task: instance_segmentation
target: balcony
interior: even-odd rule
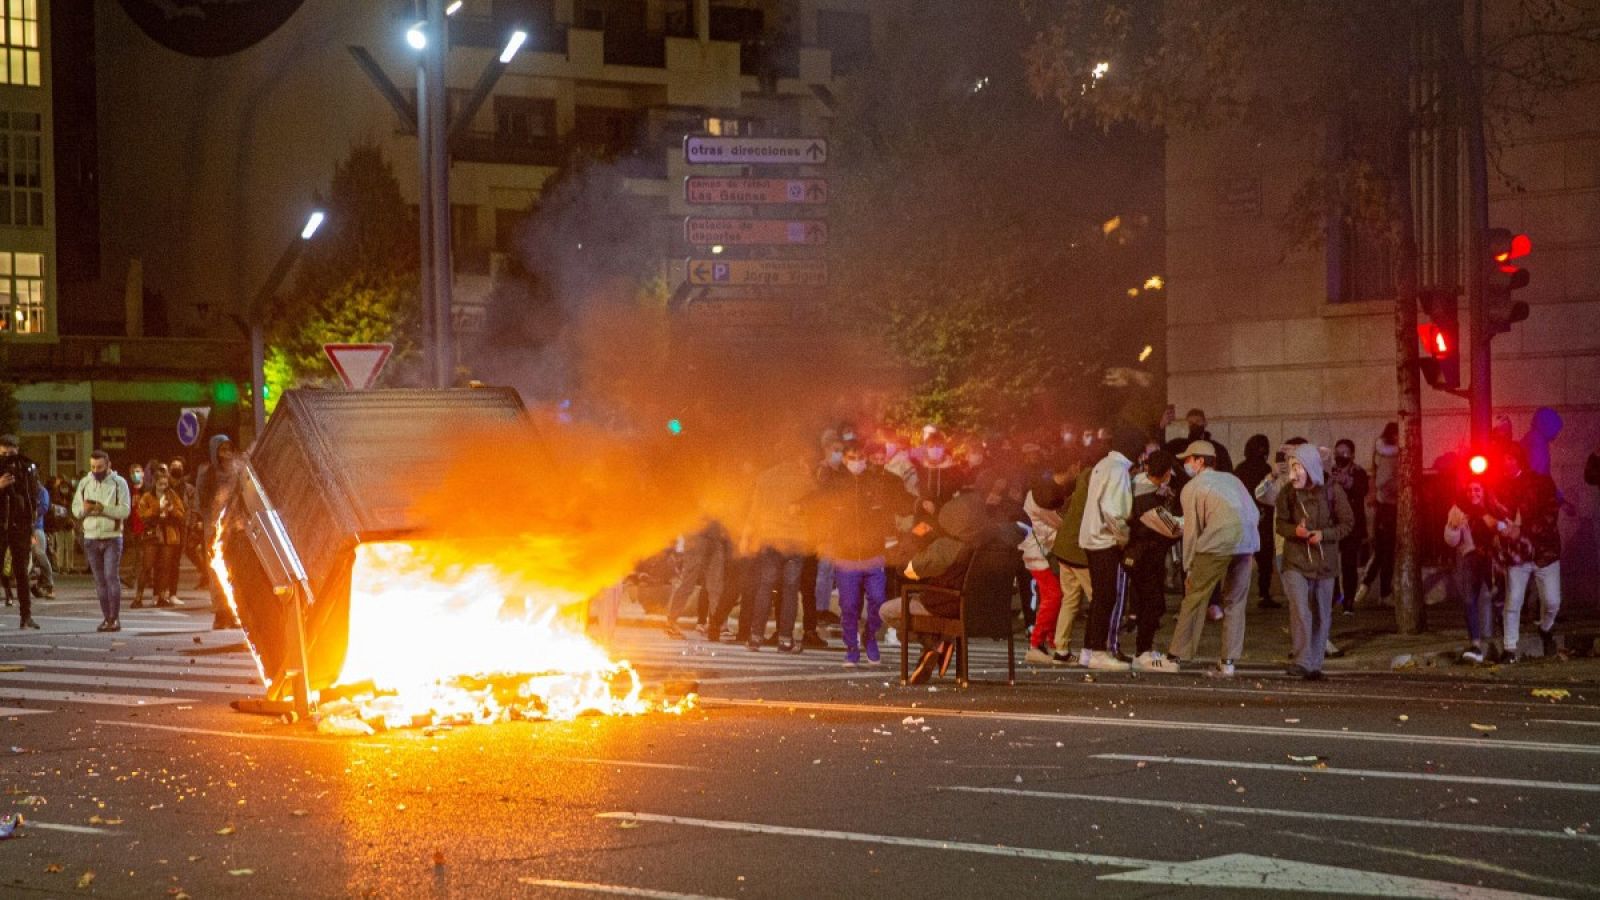
[[[654,68],[666,68],[666,34],[657,32],[605,31],[603,39],[603,60],[606,65],[619,65]]]
[[[517,28],[523,28],[529,34],[522,50],[567,55],[567,25],[546,22],[515,22],[484,16],[471,16],[460,14],[449,19],[449,37],[452,45],[497,50],[503,49],[511,32]]]
[[[245,377],[249,370],[249,350],[246,340],[64,336],[55,342],[0,342],[0,368],[17,381],[102,379],[107,380],[225,378]]]
[[[493,131],[468,131],[451,144],[451,155],[454,161],[532,166],[559,166],[564,162],[567,150],[562,142],[556,139],[542,138],[514,140]]]

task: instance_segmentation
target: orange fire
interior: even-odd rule
[[[487,556],[453,543],[423,541],[361,544],[356,551],[349,611],[349,643],[337,685],[371,685],[357,700],[363,720],[381,719],[392,727],[424,722],[490,722],[508,718],[569,719],[587,713],[626,715],[646,712],[639,679],[628,662],[614,662],[584,633],[587,606],[582,595],[532,582],[507,565],[504,551]]]

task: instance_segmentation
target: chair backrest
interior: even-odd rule
[[[1011,547],[986,547],[975,552],[962,586],[964,626],[969,637],[1004,639],[1013,633],[1013,617],[1011,604],[1016,573],[1021,565],[1021,552]]]

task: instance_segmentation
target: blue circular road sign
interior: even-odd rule
[[[199,416],[192,410],[184,410],[179,417],[177,425],[177,435],[181,444],[186,447],[194,446],[200,438],[201,424]]]

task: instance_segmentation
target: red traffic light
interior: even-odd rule
[[[1509,261],[1529,255],[1532,249],[1531,239],[1525,234],[1518,233],[1510,235],[1509,239],[1492,249],[1493,255],[1501,271],[1507,274],[1513,274],[1520,268]]]
[[[1470,458],[1468,466],[1470,471],[1475,475],[1482,475],[1486,473],[1488,469],[1488,460],[1483,454],[1475,454]]]
[[[1437,325],[1430,323],[1426,323],[1418,325],[1418,333],[1423,345],[1431,356],[1443,358],[1449,355],[1452,350],[1449,335]]]

